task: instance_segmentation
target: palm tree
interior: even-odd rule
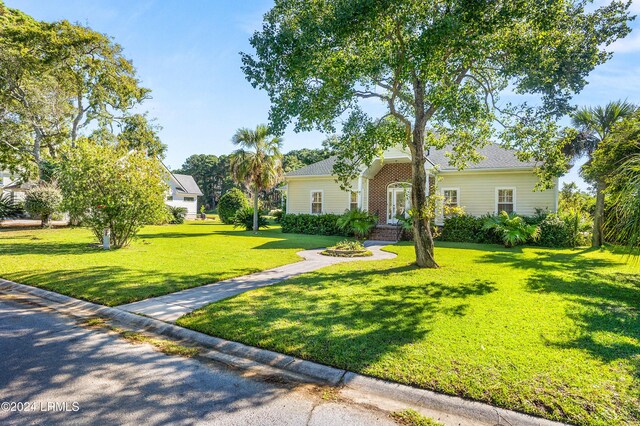
[[[627,101],[612,101],[605,106],[587,107],[579,108],[572,118],[573,125],[581,132],[568,147],[568,152],[572,157],[577,158],[588,155],[588,164],[592,159],[592,155],[598,146],[608,137],[616,123],[633,113],[636,107]],[[604,196],[604,191],[606,187],[604,176],[600,176],[595,178],[596,196],[596,203],[594,215],[594,223],[592,245],[597,248],[603,244]]]
[[[631,251],[638,255],[638,251],[640,244],[640,154],[635,154],[622,164],[618,170],[619,175],[622,186],[613,196],[613,217],[609,218],[609,228],[611,233],[611,237],[619,241],[627,243]]]
[[[281,147],[282,139],[271,135],[266,125],[258,125],[255,130],[244,128],[238,129],[232,139],[233,144],[241,147],[231,155],[231,168],[234,179],[238,182],[244,182],[253,194],[253,231],[258,232],[258,197],[260,192],[271,188],[276,185],[281,178],[283,173]]]

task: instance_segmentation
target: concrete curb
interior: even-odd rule
[[[77,317],[101,316],[135,328],[141,328],[164,336],[197,344],[221,353],[221,359],[226,355],[252,361],[290,373],[314,383],[333,386],[341,385],[359,392],[375,395],[400,402],[466,418],[472,421],[491,425],[558,426],[563,424],[517,412],[499,408],[486,404],[369,377],[271,351],[257,348],[215,337],[150,318],[113,308],[77,299],[57,293],[5,280],[0,278],[0,293],[30,295],[55,304],[44,303],[54,310]]]

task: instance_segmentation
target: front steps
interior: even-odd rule
[[[371,240],[388,241],[399,241],[402,236],[402,227],[395,225],[377,225],[373,230],[371,235],[367,238]]]

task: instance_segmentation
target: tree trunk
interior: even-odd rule
[[[35,128],[35,133],[33,151],[33,157],[38,169],[38,181],[42,180],[44,176],[44,172],[41,157],[41,152],[42,137],[43,139],[42,132],[37,128]]]
[[[41,227],[44,228],[50,228],[51,226],[51,215],[42,215],[41,218]]]
[[[424,130],[418,127],[413,130],[413,143],[411,147],[412,159],[412,191],[411,191],[413,215],[413,228],[416,263],[419,267],[430,268],[438,268],[439,266],[436,262],[434,256],[434,244],[430,221],[430,216],[427,211],[429,207],[427,202],[428,190],[427,178],[425,168],[426,157],[424,150]]]
[[[254,206],[253,210],[253,229],[254,233],[258,233],[258,211],[259,203],[258,196],[259,192],[257,188],[254,191],[254,198],[253,202]]]
[[[592,240],[592,247],[600,247],[604,242],[603,232],[604,214],[604,206],[605,196],[604,192],[606,185],[604,181],[600,180],[596,182],[596,202],[594,214],[594,222]]]

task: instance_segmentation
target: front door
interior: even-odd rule
[[[388,188],[387,201],[387,224],[396,224],[399,222],[397,217],[402,215],[407,216],[407,212],[409,208],[409,189],[402,187],[397,187],[391,186]]]

